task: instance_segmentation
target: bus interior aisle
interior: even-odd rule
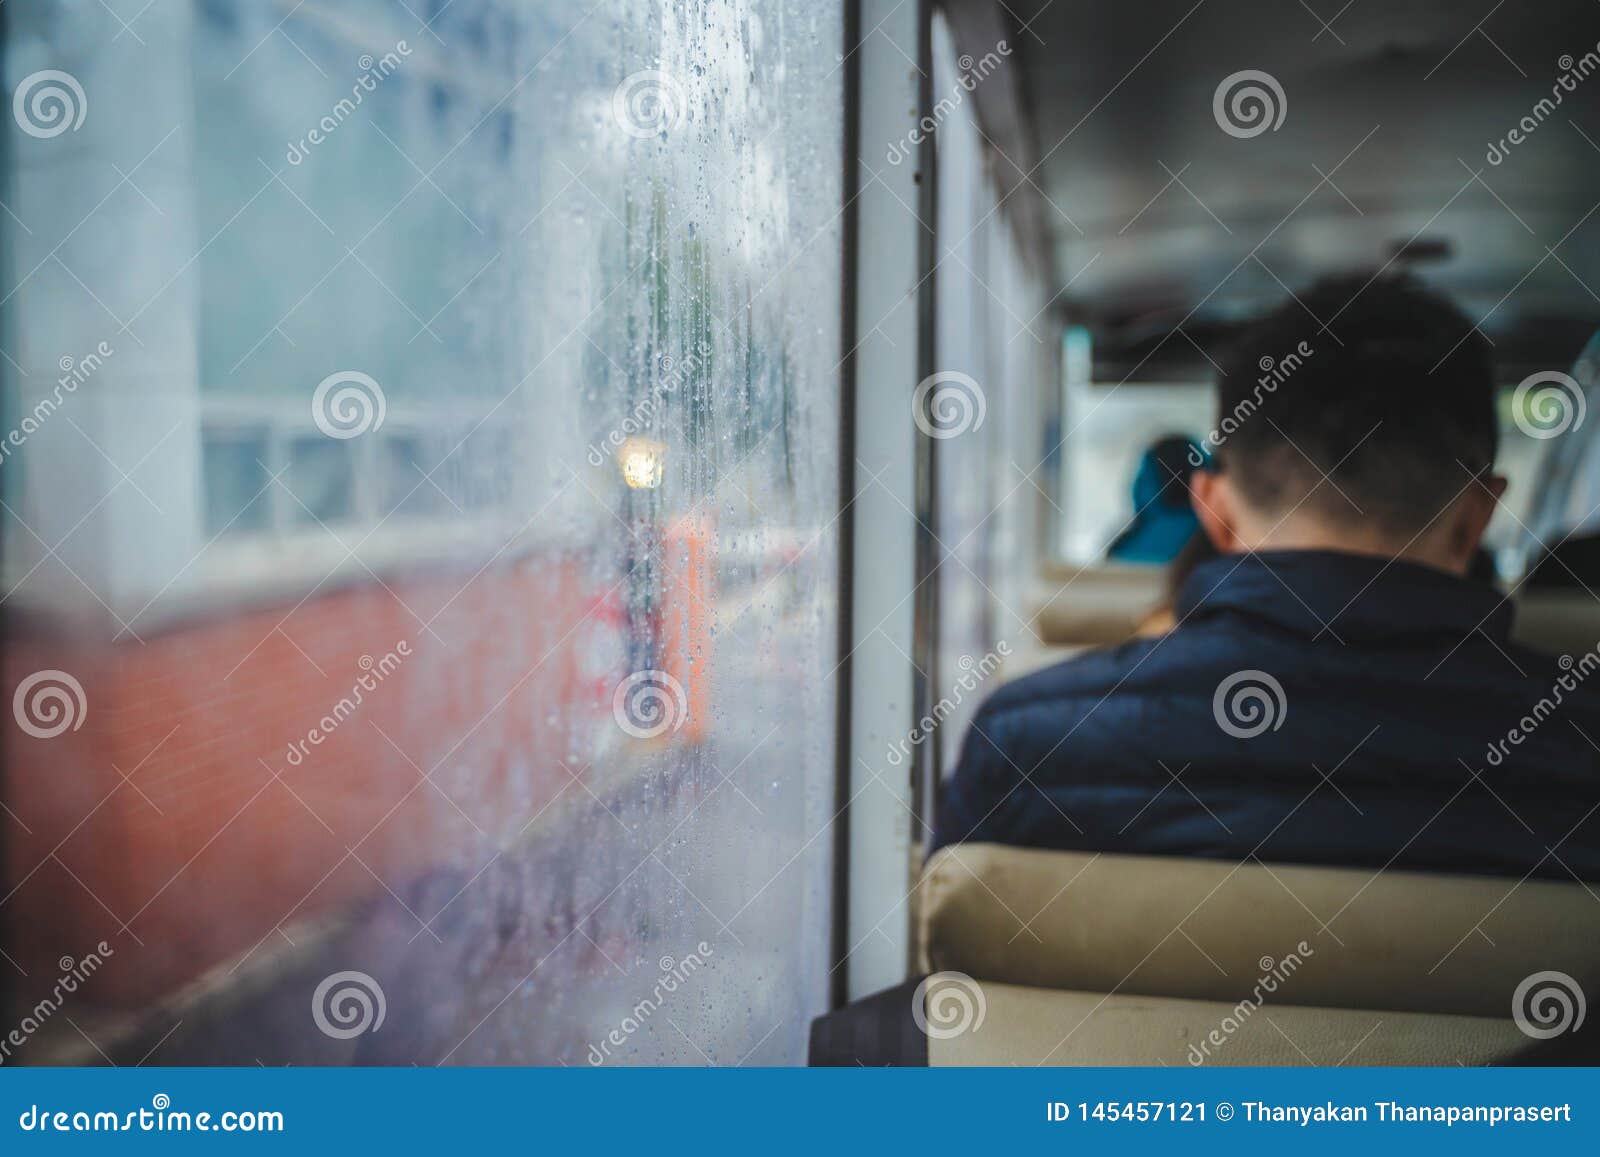
[[[1321,4],[1226,0],[224,0],[32,0],[0,6],[0,694],[0,1065],[1473,1065],[1596,1058],[1584,1011],[1600,966],[1600,602],[1600,6],[1585,0]]]

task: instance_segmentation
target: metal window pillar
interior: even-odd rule
[[[932,447],[912,420],[912,393],[930,368],[931,262],[931,142],[915,140],[927,97],[929,11],[925,1],[861,0],[846,47],[853,121],[846,160],[852,170],[847,191],[846,263],[853,298],[846,315],[844,486],[846,557],[841,767],[840,917],[836,970],[850,999],[893,985],[907,977],[912,950],[909,890],[922,842],[917,813],[923,792],[916,790],[926,743],[895,762],[888,753],[907,741],[927,693],[923,677],[932,649],[931,599],[923,593],[929,547],[917,523],[931,511]],[[904,158],[891,160],[896,145]]]

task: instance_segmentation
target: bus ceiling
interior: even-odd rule
[[[1453,295],[1481,322],[1506,377],[1582,346],[1600,318],[1600,251],[1580,225],[1600,204],[1600,87],[1589,89],[1600,33],[1600,10],[1587,0],[1569,0],[1476,28],[1447,0],[1416,0],[1384,6],[1159,0],[1128,7],[1063,0],[1014,0],[996,17],[994,5],[955,1],[944,6],[962,53],[980,62],[1002,37],[1015,65],[998,91],[975,90],[1007,208],[1065,290],[1055,301],[1063,319],[1087,326],[1094,336],[1097,378],[1175,381],[1207,376],[1203,354],[1241,322],[1322,274],[1407,268]],[[1192,342],[1168,340],[1178,323]]]

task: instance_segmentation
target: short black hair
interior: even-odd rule
[[[1470,484],[1493,468],[1498,439],[1494,376],[1488,343],[1461,309],[1408,274],[1326,278],[1243,330],[1218,364],[1219,425],[1209,439],[1219,465],[1252,506],[1283,514],[1301,502],[1334,519],[1366,522],[1392,533],[1420,533]]]

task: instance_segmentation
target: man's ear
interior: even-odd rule
[[[1191,504],[1203,531],[1214,548],[1220,553],[1232,553],[1242,549],[1237,523],[1238,501],[1234,488],[1225,474],[1215,470],[1197,470],[1190,477]]]
[[[1446,528],[1448,539],[1445,545],[1453,561],[1457,561],[1463,568],[1469,565],[1507,487],[1507,478],[1497,474],[1472,484],[1457,502],[1457,508]]]

